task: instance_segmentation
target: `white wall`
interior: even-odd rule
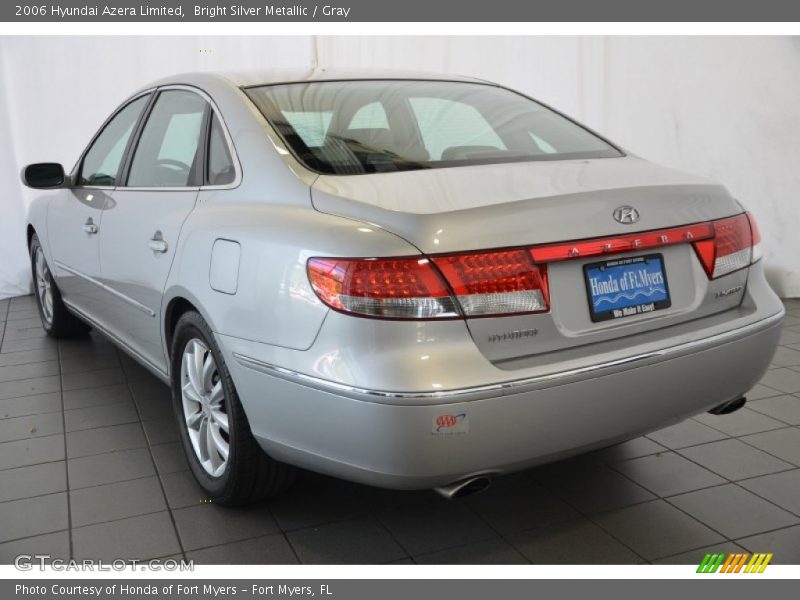
[[[18,175],[18,162],[16,158],[14,139],[10,132],[11,122],[5,73],[3,60],[0,60],[0,113],[0,298],[27,293],[30,285],[27,274],[27,260],[25,250],[24,220],[25,216],[24,205],[19,196]]]
[[[309,65],[411,69],[458,73],[491,79],[522,90],[582,120],[635,153],[655,161],[720,180],[757,215],[762,231],[770,279],[779,294],[800,297],[800,237],[793,232],[800,222],[796,198],[800,189],[800,40],[786,37],[345,37],[313,37],[72,37],[0,38],[0,296],[18,293],[28,284],[24,248],[20,252],[23,207],[30,195],[17,184],[19,168],[30,161],[55,160],[71,166],[84,144],[107,114],[134,88],[163,75],[188,70],[238,69]]]
[[[800,37],[745,38],[723,37],[709,41],[703,38],[624,38],[610,40],[607,45],[606,100],[601,129],[637,153],[655,161],[706,176],[722,183],[754,212],[764,239],[769,281],[783,297],[800,296],[800,74]]]

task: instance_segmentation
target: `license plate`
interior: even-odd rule
[[[663,256],[658,254],[613,260],[584,265],[585,282],[589,300],[590,315],[593,322],[599,322],[648,313],[671,306],[669,290],[663,265]]]

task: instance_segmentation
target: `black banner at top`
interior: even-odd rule
[[[398,0],[390,1],[368,0],[331,0],[327,2],[300,0],[283,3],[273,3],[268,0],[207,1],[203,0],[115,0],[104,2],[89,0],[4,0],[0,5],[0,22],[204,22],[224,21],[233,22],[773,22],[800,21],[800,2],[789,0],[668,0],[435,0]]]

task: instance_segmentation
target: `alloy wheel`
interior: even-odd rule
[[[212,353],[206,343],[196,337],[188,342],[184,348],[181,364],[181,389],[183,413],[189,438],[196,457],[206,472],[213,477],[220,477],[224,472],[229,460],[230,446],[229,421],[224,389],[217,366]]]
[[[35,271],[37,294],[42,313],[43,318],[48,326],[52,323],[53,315],[53,291],[52,289],[49,268],[46,262],[42,248],[38,245],[35,255]]]

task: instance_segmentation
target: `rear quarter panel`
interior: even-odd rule
[[[415,254],[417,250],[396,236],[358,221],[318,213],[310,206],[288,206],[227,200],[223,197],[227,192],[218,192],[215,197],[203,198],[184,226],[175,262],[166,287],[163,307],[177,297],[184,297],[197,306],[215,332],[225,335],[298,350],[308,349],[313,343],[329,309],[319,301],[310,284],[306,272],[306,261],[313,256],[366,256]],[[219,239],[235,241],[241,248],[236,294],[215,291],[210,285],[210,269],[213,244]]]

